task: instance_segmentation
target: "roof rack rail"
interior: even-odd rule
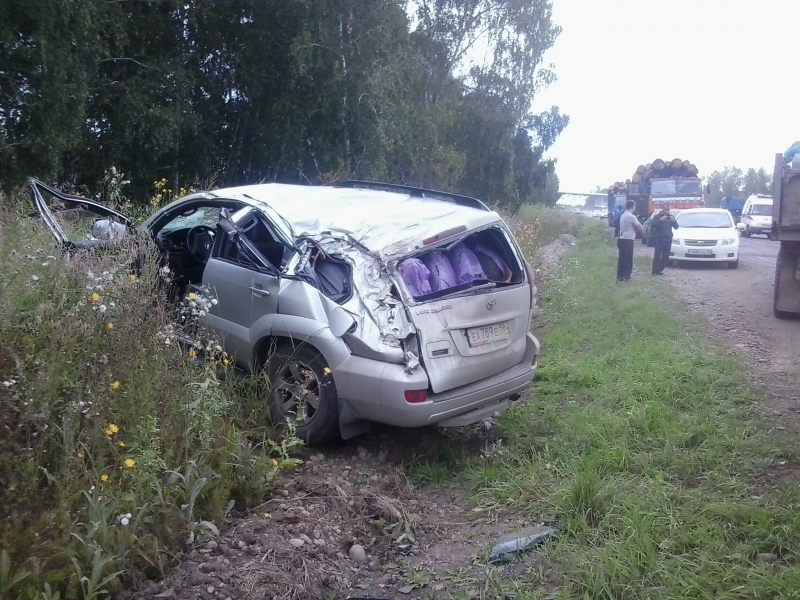
[[[490,210],[484,203],[477,199],[471,197],[440,191],[397,184],[355,180],[349,180],[333,184],[331,184],[335,187],[358,189],[358,188],[400,192],[404,192],[414,197],[438,199],[446,201],[450,201],[461,206],[471,207],[480,210],[490,212]]]

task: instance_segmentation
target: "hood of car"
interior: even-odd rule
[[[214,190],[211,194],[220,198],[241,199],[260,202],[270,207],[285,220],[294,237],[329,235],[351,241],[374,254],[387,259],[405,255],[465,231],[488,225],[502,220],[498,214],[478,204],[470,206],[412,194],[407,192],[325,186],[301,186],[275,183]]]

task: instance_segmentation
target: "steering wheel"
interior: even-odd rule
[[[206,264],[210,256],[214,241],[215,233],[214,229],[205,225],[198,225],[190,229],[186,235],[186,241],[187,249],[191,256],[201,263]]]

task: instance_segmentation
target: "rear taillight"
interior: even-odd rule
[[[525,260],[525,267],[530,286],[530,306],[532,310],[535,304],[535,278],[534,273],[529,263]]]
[[[412,403],[421,403],[426,401],[427,397],[427,390],[405,390],[405,398],[407,402]]]

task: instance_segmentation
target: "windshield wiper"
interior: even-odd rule
[[[464,295],[468,295],[472,293],[495,288],[498,284],[491,282],[455,292],[441,296],[436,300],[441,300],[447,298],[451,298],[460,296]]]

